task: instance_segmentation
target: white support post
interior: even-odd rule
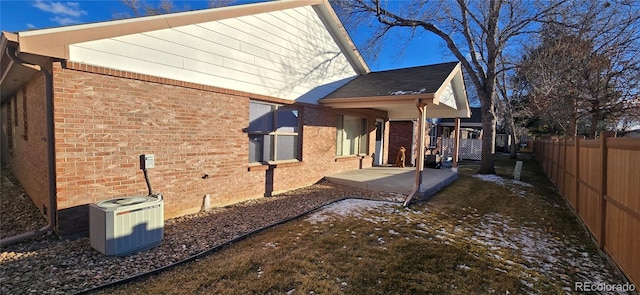
[[[424,169],[425,151],[425,135],[426,113],[426,105],[418,105],[420,115],[418,127],[419,128],[418,132],[417,157],[416,162],[417,160],[416,167],[416,179],[415,186],[420,187],[422,183],[422,173]]]

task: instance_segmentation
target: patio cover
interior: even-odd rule
[[[467,97],[460,62],[451,62],[440,64],[368,73],[359,76],[319,101],[323,105],[335,108],[367,108],[387,111],[389,119],[408,120],[420,117],[417,105],[427,105],[427,118],[469,118],[471,114]]]
[[[460,62],[449,62],[440,64],[368,73],[359,76],[319,101],[323,105],[338,109],[347,108],[375,109],[387,112],[389,119],[403,120],[418,119],[419,125],[419,144],[418,151],[424,151],[424,125],[427,118],[455,118],[455,123],[454,169],[457,169],[457,158],[459,126],[459,118],[469,118],[471,114],[465,88]],[[416,167],[416,180],[414,190],[405,201],[405,207],[420,189],[424,160],[424,152],[418,154],[418,159]]]

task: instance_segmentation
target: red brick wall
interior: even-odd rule
[[[411,153],[413,141],[413,121],[390,121],[389,124],[389,163],[395,164],[396,158],[399,150],[402,145],[407,149],[406,154],[406,158],[405,165],[410,167],[411,163]]]
[[[371,157],[355,158],[335,160],[336,112],[319,106],[302,105],[302,162],[252,168],[248,164],[248,136],[243,131],[249,124],[249,97],[278,102],[283,100],[201,85],[71,63],[64,67],[56,66],[54,72],[58,206],[63,212],[60,232],[77,230],[86,211],[76,209],[87,204],[112,198],[146,194],[146,186],[139,164],[138,155],[146,153],[155,154],[156,166],[148,171],[154,191],[162,192],[165,198],[165,217],[170,218],[200,210],[204,195],[209,194],[214,207],[263,196],[267,190],[278,192],[312,184],[328,174],[345,170],[371,166]],[[375,127],[375,116],[381,116],[370,110],[350,114],[367,116],[371,132]],[[375,138],[373,133],[369,136],[370,154],[374,151]]]
[[[44,214],[45,208],[49,206],[48,197],[48,182],[46,128],[45,95],[45,80],[43,74],[37,73],[16,92],[10,103],[2,106],[2,161],[23,186],[39,210]],[[12,128],[12,148],[9,149],[8,128]],[[46,209],[46,214],[50,214],[50,208]],[[11,116],[10,121],[7,117],[8,112]],[[10,106],[10,112],[6,111]]]

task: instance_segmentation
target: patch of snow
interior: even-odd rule
[[[426,92],[426,88],[422,88],[422,89],[415,91],[405,91],[399,90],[401,91],[394,91],[388,93],[391,95],[398,95],[415,94],[421,94]]]
[[[377,201],[358,199],[348,199],[339,201],[325,207],[309,216],[305,220],[313,224],[326,221],[331,220],[336,216],[343,217],[360,217],[365,213],[375,209],[388,208],[397,204],[392,202]],[[372,222],[376,220],[368,220]]]
[[[492,269],[494,269],[500,272],[507,273],[508,273],[508,271],[500,268],[495,267]]]
[[[532,185],[523,181],[508,179],[492,174],[477,174],[472,176],[480,179],[484,181],[491,182],[495,183],[499,185],[508,187],[513,193],[521,197],[526,197],[527,192],[517,188],[520,187],[532,187]]]
[[[429,234],[429,232],[422,230],[415,230],[416,233],[427,235]]]
[[[505,179],[501,177],[494,174],[477,174],[472,176],[480,179],[484,181],[497,183],[497,184],[501,185],[505,185]]]
[[[464,264],[461,264],[457,266],[457,268],[465,270],[467,270],[471,269],[470,267]]]
[[[260,266],[258,269],[257,277],[260,278],[264,272]]]
[[[506,179],[500,176],[493,174],[477,174],[472,176],[488,182],[493,182],[500,185],[506,185],[510,184],[513,185],[517,185],[527,187],[532,187],[532,185],[523,181],[510,179]]]
[[[532,187],[534,186],[530,184],[519,180],[510,180],[511,183],[522,186],[528,187]]]
[[[263,249],[272,248],[276,248],[278,245],[278,243],[272,242],[268,242],[270,243],[266,243],[263,247]]]

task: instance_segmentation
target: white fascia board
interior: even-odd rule
[[[343,52],[354,69],[359,75],[365,74],[370,72],[370,70],[364,59],[357,48],[339,19],[337,15],[327,0],[323,0],[323,4],[314,5],[313,7],[330,34]]]

